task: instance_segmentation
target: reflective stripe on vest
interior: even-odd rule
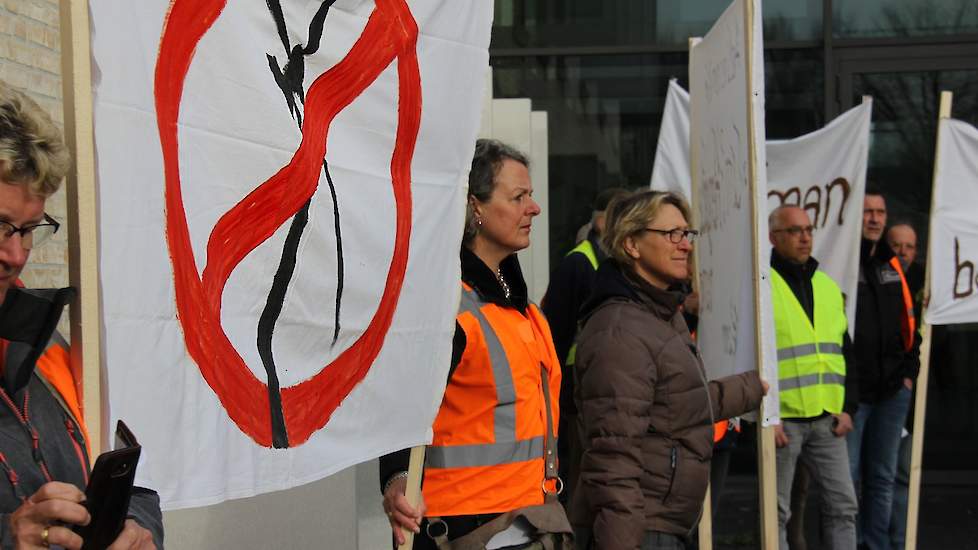
[[[904,306],[901,311],[901,336],[904,346],[904,350],[909,352],[913,347],[915,337],[916,323],[913,306],[913,299],[902,266],[899,261],[898,257],[894,256],[889,263],[890,265],[900,276]]]
[[[842,345],[832,342],[822,342],[818,343],[804,344],[796,346],[777,349],[777,358],[779,361],[787,359],[792,359],[800,357],[819,353],[826,354],[842,354]]]
[[[590,240],[586,239],[580,243],[567,254],[568,256],[575,253],[583,254],[589,261],[593,269],[597,270],[599,266],[599,262],[593,246],[590,241]],[[577,345],[576,341],[571,345],[566,358],[564,364],[570,366],[576,364],[576,353]]]
[[[426,453],[423,492],[429,516],[478,514],[505,511],[544,503],[544,486],[551,492],[557,483],[544,481],[556,473],[556,451],[557,395],[560,385],[560,372],[549,329],[543,316],[535,305],[531,304],[524,315],[518,310],[484,302],[472,288],[464,285],[457,319],[466,336],[466,347],[449,383],[433,427],[433,440]]]
[[[814,326],[789,286],[777,271],[771,269],[772,297],[776,333],[781,417],[789,418],[807,418],[820,415],[824,412],[841,413],[845,395],[846,364],[842,352],[843,336],[847,328],[842,296],[837,284],[821,271],[816,271],[811,280],[814,306]]]

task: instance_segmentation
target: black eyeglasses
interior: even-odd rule
[[[786,228],[771,231],[774,233],[783,232],[789,233],[788,234],[793,237],[797,237],[804,233],[808,236],[812,236],[815,231],[815,226],[809,225],[804,227],[798,226],[794,226]]]
[[[19,234],[21,238],[21,246],[26,250],[30,250],[44,242],[56,233],[60,226],[58,222],[45,213],[43,223],[18,227],[6,221],[0,220],[0,243],[5,242],[16,234]]]
[[[652,228],[643,228],[643,231],[658,233],[667,236],[670,242],[674,244],[679,244],[684,238],[691,244],[699,234],[699,231],[690,229],[683,229],[677,228],[669,230],[656,229]]]

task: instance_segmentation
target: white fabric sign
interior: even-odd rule
[[[814,238],[813,255],[819,262],[820,268],[836,281],[847,297],[846,308],[848,319],[854,319],[857,290],[863,203],[868,155],[872,102],[866,102],[843,113],[822,129],[791,140],[773,140],[766,142],[768,187],[766,204],[769,212],[783,203],[800,205],[805,208],[817,230]],[[688,107],[688,94],[674,81],[670,81],[651,181],[652,189],[673,191],[689,198]],[[855,324],[850,322],[849,329],[851,335]],[[765,238],[764,245],[770,247]]]
[[[698,327],[698,342],[709,377],[715,378],[758,369],[771,386],[765,402],[763,424],[768,425],[778,422],[777,368],[769,280],[769,252],[766,214],[755,211],[752,205],[762,205],[766,199],[763,53],[760,0],[735,0],[704,38],[692,47],[690,56],[691,108],[690,124],[694,171],[693,175],[694,201],[702,234],[695,248],[700,280],[700,319]]]
[[[149,0],[91,3],[96,87],[95,113],[100,207],[100,274],[103,293],[104,353],[111,421],[125,419],[144,446],[137,482],[159,490],[165,509],[197,506],[305,484],[381,454],[427,442],[447,377],[461,275],[458,261],[467,177],[474,147],[487,68],[492,4],[476,0],[447,3],[436,0],[339,0],[335,3],[225,0]]]
[[[690,144],[689,95],[674,78],[669,83],[659,135],[651,179],[651,189],[678,193],[688,200],[692,197],[690,189],[691,183],[689,150]]]
[[[925,320],[929,323],[939,325],[978,322],[978,219],[975,214],[978,200],[978,128],[959,120],[943,119],[939,122],[937,163],[929,245],[931,279],[931,297]]]

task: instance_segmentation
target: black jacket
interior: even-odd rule
[[[910,351],[905,351],[901,333],[902,313],[905,307],[900,277],[889,263],[894,256],[892,249],[882,240],[877,243],[875,252],[871,254],[873,242],[863,239],[862,244],[856,313],[854,344],[856,360],[858,365],[860,402],[874,403],[893,396],[902,386],[904,378],[916,379],[919,368],[919,333],[915,333],[914,343]]]
[[[66,409],[35,366],[53,333],[65,303],[74,292],[70,289],[48,290],[33,290],[10,288],[0,308],[0,336],[9,342],[4,357],[2,390],[9,398],[0,407],[0,449],[5,475],[0,477],[0,549],[14,548],[13,534],[10,528],[9,517],[22,503],[22,499],[31,496],[47,482],[44,468],[53,480],[74,484],[84,492],[86,485],[86,471],[91,465],[80,425]],[[150,531],[157,548],[163,548],[163,525],[158,494],[150,490],[133,487],[127,515]],[[30,428],[36,433],[38,439],[33,439]]]
[[[810,322],[814,323],[814,298],[811,280],[818,268],[818,263],[814,258],[810,258],[804,265],[792,263],[772,249],[770,265],[785,281],[801,305],[808,317]],[[858,407],[858,383],[859,377],[852,342],[847,331],[843,336],[843,354],[846,365],[845,399],[843,405],[843,411],[852,416]],[[785,420],[796,421],[812,420],[793,418]],[[819,418],[829,413],[824,413],[811,419]]]
[[[550,326],[557,355],[562,367],[566,367],[565,361],[578,331],[578,320],[582,306],[591,294],[596,276],[596,270],[584,253],[574,252],[565,256],[551,275],[550,282],[541,304],[541,308]],[[573,376],[564,369],[565,375],[562,379],[560,408],[564,414],[576,414],[576,407],[573,401]],[[588,237],[599,263],[607,257],[599,245],[597,234],[592,230]]]

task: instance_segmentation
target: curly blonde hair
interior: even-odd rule
[[[58,190],[64,177],[70,168],[70,157],[61,133],[48,115],[32,99],[0,80],[0,181],[10,184],[26,185],[33,194],[46,198]]]
[[[623,265],[632,265],[633,261],[625,249],[625,239],[639,233],[655,220],[663,206],[668,204],[676,207],[687,221],[690,219],[690,208],[682,197],[674,193],[645,190],[625,194],[618,197],[609,204],[606,215],[606,227],[602,239],[602,244],[609,255]]]

